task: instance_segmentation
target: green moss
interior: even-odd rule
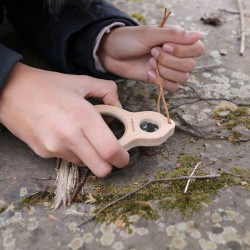
[[[221,126],[224,129],[231,130],[235,127],[239,125],[243,125],[248,129],[250,129],[250,121],[249,108],[245,106],[243,106],[235,109],[227,107],[218,109],[213,112],[212,118],[218,122]],[[239,142],[242,135],[238,132],[234,131],[230,137],[229,136],[228,140],[234,143],[238,143]]]
[[[155,175],[155,179],[159,179],[166,178],[168,174],[168,171],[159,171],[159,169]]]
[[[136,215],[143,219],[154,220],[158,218],[160,212],[164,212],[176,210],[182,213],[184,217],[189,217],[195,212],[200,211],[204,206],[212,201],[216,195],[219,195],[221,189],[236,186],[245,188],[249,188],[250,178],[250,171],[240,166],[236,166],[230,172],[220,172],[220,178],[203,180],[199,179],[191,182],[188,189],[188,193],[184,194],[184,190],[188,180],[168,181],[160,181],[153,182],[149,185],[125,199],[116,203],[97,215],[96,220],[101,223],[110,223],[120,221],[129,233],[131,224],[130,217]],[[117,200],[127,194],[132,192],[149,181],[144,179],[135,183],[131,183],[123,187],[116,187],[109,182],[101,181],[92,182],[90,177],[87,186],[95,185],[92,194],[95,199],[96,212],[100,210],[107,205]],[[191,174],[195,165],[200,160],[194,155],[184,154],[179,157],[176,169],[170,173],[166,171],[158,171],[153,179],[158,180],[164,178],[186,176]],[[53,203],[54,196],[54,189],[43,192],[39,192],[23,199],[19,208],[41,205],[45,202]],[[88,198],[86,194],[79,194],[76,198],[76,202],[85,203]],[[203,169],[198,168],[194,175],[205,175],[209,174]]]
[[[191,182],[187,193],[185,195],[184,192],[187,180],[172,181],[164,182],[154,182],[132,195],[128,198],[120,201],[107,209],[101,213],[97,215],[97,222],[102,222],[110,223],[118,221],[122,221],[125,227],[128,231],[132,222],[128,219],[133,215],[138,215],[144,219],[158,219],[160,211],[165,212],[175,209],[181,212],[184,217],[189,217],[195,212],[201,210],[204,206],[204,204],[210,203],[215,196],[219,194],[221,189],[233,186],[242,186],[242,180],[249,186],[250,172],[242,167],[236,166],[231,172],[225,173],[221,172],[220,178],[214,179],[196,180]],[[115,187],[109,183],[102,183],[97,192],[93,195],[96,200],[96,211],[98,211],[108,204],[137,189],[137,188],[149,181],[144,180],[140,183],[132,183],[125,187]],[[158,171],[155,176],[155,180],[165,178],[168,176],[174,177],[190,175],[193,170],[194,166],[198,161],[198,157],[191,155],[181,155],[178,164],[178,166],[173,172],[168,174],[168,171]],[[206,171],[197,169],[195,175],[208,175]]]
[[[50,191],[41,191],[34,194],[32,194],[23,198],[20,203],[17,209],[20,209],[26,207],[41,205],[43,205],[44,202],[47,202],[52,205],[54,200],[55,195],[53,191],[52,190]]]
[[[130,14],[131,17],[135,19],[142,24],[146,25],[147,24],[147,20],[146,19],[141,13],[136,13],[134,12]]]
[[[235,144],[239,144],[240,140],[240,139],[242,135],[240,132],[234,131],[230,137],[228,139],[229,141]]]
[[[239,124],[245,124],[243,125],[249,124],[249,116],[248,107],[239,107],[236,109],[226,107],[224,108],[220,108],[214,111],[212,117],[214,119],[220,121],[221,124],[226,128],[230,129],[233,127],[238,125]]]

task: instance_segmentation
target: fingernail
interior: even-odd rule
[[[201,37],[201,33],[198,31],[187,31],[185,35],[186,35],[187,38],[200,38]]]
[[[164,44],[163,47],[163,49],[165,52],[172,53],[174,48],[171,46],[167,44]]]
[[[157,58],[159,54],[159,53],[158,49],[154,48],[151,50],[152,57],[153,56],[155,58]]]
[[[151,81],[155,81],[156,77],[156,75],[154,71],[153,70],[149,70],[151,71],[148,71],[148,76],[150,80]]]

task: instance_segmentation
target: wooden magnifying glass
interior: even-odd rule
[[[127,150],[139,146],[156,146],[161,144],[165,142],[169,137],[173,135],[175,127],[175,123],[172,119],[169,125],[167,118],[161,114],[157,112],[152,111],[134,112],[130,112],[118,107],[107,105],[95,105],[95,107],[101,115],[107,115],[116,118],[124,124],[125,130],[124,134],[119,140],[122,146]]]

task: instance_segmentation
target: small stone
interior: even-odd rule
[[[205,72],[201,75],[206,78],[210,78],[212,76],[211,73]]]
[[[227,55],[227,50],[223,49],[220,50],[220,55],[224,56]]]
[[[20,192],[20,197],[24,197],[24,196],[28,195],[27,187],[21,187]]]

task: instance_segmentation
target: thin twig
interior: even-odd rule
[[[240,14],[241,30],[241,42],[240,51],[240,55],[244,55],[245,47],[245,11],[243,5],[242,0],[237,0],[239,10]]]
[[[89,172],[89,169],[87,168],[81,181],[77,183],[77,185],[71,197],[70,197],[68,201],[68,205],[71,205],[78,193],[81,188],[85,183],[87,179],[87,176]]]
[[[193,176],[197,168],[201,163],[202,162],[198,162],[195,166],[193,171],[192,172],[190,176],[191,178]],[[184,194],[187,192],[191,179],[188,179],[184,192]]]
[[[151,184],[159,182],[167,182],[183,180],[192,179],[212,179],[219,178],[220,176],[220,174],[216,174],[216,175],[195,176],[184,176],[173,178],[165,178],[153,180],[151,180],[146,183],[140,187],[133,191],[127,194],[112,202],[108,204],[98,211],[92,216],[79,225],[77,226],[80,227],[92,220],[96,218],[97,215],[101,213],[108,208],[117,203],[128,198],[141,190]]]
[[[202,71],[207,71],[212,70],[218,68],[222,66],[222,63],[218,63],[214,64],[211,64],[194,67],[196,68],[191,72],[194,73]]]
[[[239,16],[240,12],[237,10],[231,9],[219,8],[219,11],[231,14],[238,14]],[[250,15],[248,10],[247,12],[245,11],[244,15],[246,16],[244,17],[249,17]]]
[[[32,179],[39,180],[46,180],[44,181],[49,180],[54,180],[57,178],[52,178],[51,176],[49,177],[31,177]]]

